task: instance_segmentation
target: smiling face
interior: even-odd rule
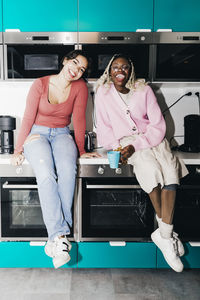
[[[126,93],[129,91],[125,86],[129,78],[131,70],[131,68],[130,64],[128,60],[122,57],[121,57],[114,59],[114,60],[111,65],[110,72],[111,79],[115,86],[115,87],[119,92]]]
[[[87,68],[88,64],[88,63],[87,59],[83,56],[82,55],[78,55],[76,58],[70,59],[64,59],[63,63],[63,67],[62,71],[64,76],[67,81],[73,81],[77,80],[82,77],[83,74]]]

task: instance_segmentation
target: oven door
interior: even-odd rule
[[[1,178],[1,238],[4,239],[25,240],[28,239],[37,238],[37,240],[41,238],[47,237],[47,232],[44,224],[41,210],[35,178]]]
[[[147,194],[143,191],[141,189],[136,180],[131,178],[84,178],[82,181],[82,202],[81,212],[82,210],[81,219],[81,240],[137,240],[146,241],[150,240],[150,235],[154,229],[154,212]]]
[[[180,236],[181,240],[186,241],[200,241],[200,167],[193,165],[188,165],[189,174],[181,180],[181,185],[178,187],[176,200],[176,204],[174,216],[174,228]]]

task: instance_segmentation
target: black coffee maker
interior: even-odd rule
[[[14,117],[4,115],[6,116],[0,116],[0,154],[6,154],[4,153],[11,154],[14,152],[14,139],[13,130],[16,129],[16,120]]]
[[[179,147],[178,151],[188,152],[192,152],[196,153],[200,152],[200,115],[192,114],[184,117],[184,144],[180,146]]]

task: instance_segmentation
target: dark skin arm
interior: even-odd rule
[[[121,154],[121,162],[122,164],[126,164],[128,159],[135,151],[134,147],[133,145],[129,145],[125,147],[120,150]]]

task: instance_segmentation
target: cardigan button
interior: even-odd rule
[[[135,126],[131,129],[134,131],[138,130],[137,129]]]

